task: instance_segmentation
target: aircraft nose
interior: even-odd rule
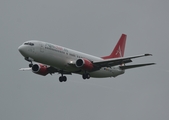
[[[18,47],[19,52],[22,52],[23,50],[23,49],[22,45]]]
[[[22,54],[24,54],[25,49],[23,45],[22,45],[18,47],[19,52]]]

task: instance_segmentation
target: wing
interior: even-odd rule
[[[33,69],[29,68],[21,68],[18,70],[23,71],[29,71]]]
[[[48,66],[47,69],[47,73],[51,74],[51,75],[55,73],[66,74],[71,74],[71,72],[63,70],[60,70],[54,67],[50,66]],[[31,69],[33,68],[21,68],[18,70],[23,71],[32,71],[35,72]]]
[[[123,64],[126,63],[132,62],[131,58],[132,59],[142,57],[148,56],[152,56],[152,54],[141,54],[143,55],[139,55],[127,57],[116,58],[103,60],[101,61],[97,61],[93,62],[94,66],[99,67],[110,67]]]

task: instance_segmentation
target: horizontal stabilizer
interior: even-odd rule
[[[154,65],[156,63],[148,63],[146,64],[142,64],[130,65],[124,66],[120,66],[120,69],[124,70],[127,69],[135,68],[140,67],[151,65]]]

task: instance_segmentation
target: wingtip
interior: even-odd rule
[[[152,56],[152,54],[145,54],[145,56]]]

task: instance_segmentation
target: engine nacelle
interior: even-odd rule
[[[84,59],[78,59],[76,62],[76,67],[85,69],[86,70],[92,70],[93,68],[93,63],[92,62],[88,60],[83,58]]]
[[[34,64],[32,67],[32,71],[37,74],[45,76],[48,74],[48,70],[46,69],[49,68],[45,65],[41,64]]]

